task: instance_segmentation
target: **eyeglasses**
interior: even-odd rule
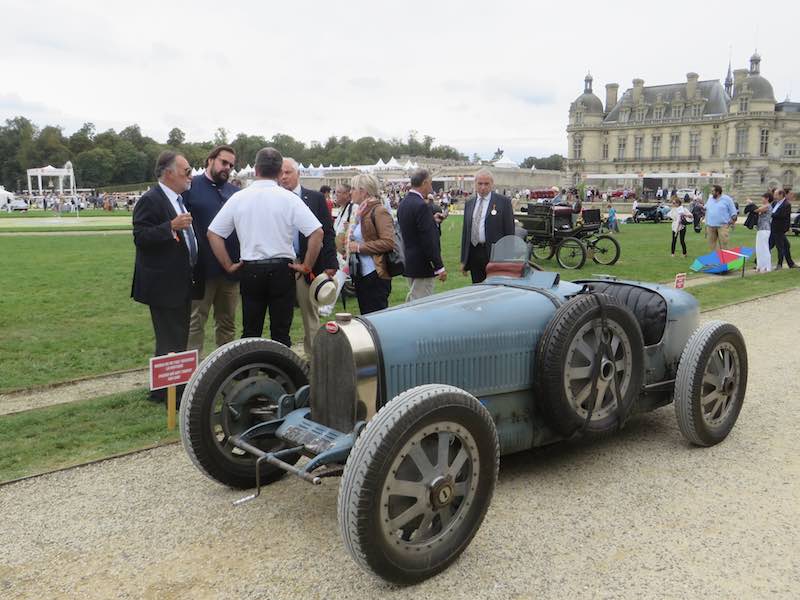
[[[234,167],[234,163],[224,159],[218,157],[218,160],[222,163],[223,167],[227,167],[232,168]]]
[[[183,172],[184,175],[188,177],[189,176],[191,176],[192,172],[192,171],[191,167],[187,167]]]

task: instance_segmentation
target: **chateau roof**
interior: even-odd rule
[[[671,117],[671,104],[678,94],[683,102],[689,102],[694,98],[687,98],[687,82],[680,83],[642,87],[642,99],[647,108],[645,120],[653,118],[653,109],[659,98],[664,104],[664,111],[663,118],[667,119]],[[719,80],[697,81],[697,88],[700,92],[700,96],[706,100],[703,112],[703,116],[727,114],[730,99]],[[636,106],[633,102],[633,88],[628,88],[624,93],[619,101],[605,118],[604,122],[615,122],[619,120],[620,109],[627,106],[635,110]]]

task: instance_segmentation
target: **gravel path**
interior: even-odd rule
[[[462,557],[441,576],[412,588],[394,589],[363,574],[347,556],[336,526],[336,479],[316,488],[291,477],[265,489],[259,499],[234,509],[230,502],[242,495],[206,480],[176,445],[1,487],[0,595],[4,598],[415,598],[796,598],[800,583],[800,441],[794,416],[800,395],[798,342],[800,327],[785,316],[800,314],[800,290],[781,295],[704,314],[704,319],[719,318],[737,323],[747,339],[750,359],[749,391],[738,424],[726,442],[711,449],[692,448],[681,439],[671,406],[634,419],[620,435],[603,442],[563,444],[503,458],[497,492],[483,527]]]

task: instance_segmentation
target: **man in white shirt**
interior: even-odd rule
[[[295,275],[310,273],[322,246],[323,233],[321,224],[300,198],[277,185],[284,158],[273,148],[264,148],[257,153],[255,163],[256,180],[247,188],[234,194],[221,209],[208,228],[208,237],[211,248],[222,267],[229,273],[241,271],[240,289],[243,315],[243,337],[261,337],[267,308],[270,312],[270,338],[290,347],[291,343],[289,334],[294,311],[295,289]],[[223,241],[235,231],[240,240],[241,261],[233,264]],[[294,241],[298,232],[308,237],[308,246],[303,263],[295,263]]]

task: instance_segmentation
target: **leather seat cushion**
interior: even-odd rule
[[[611,295],[616,298],[630,309],[639,323],[642,332],[645,345],[657,344],[663,336],[666,324],[667,314],[667,303],[661,295],[651,290],[623,283],[607,282],[593,282],[588,285],[594,291]]]

